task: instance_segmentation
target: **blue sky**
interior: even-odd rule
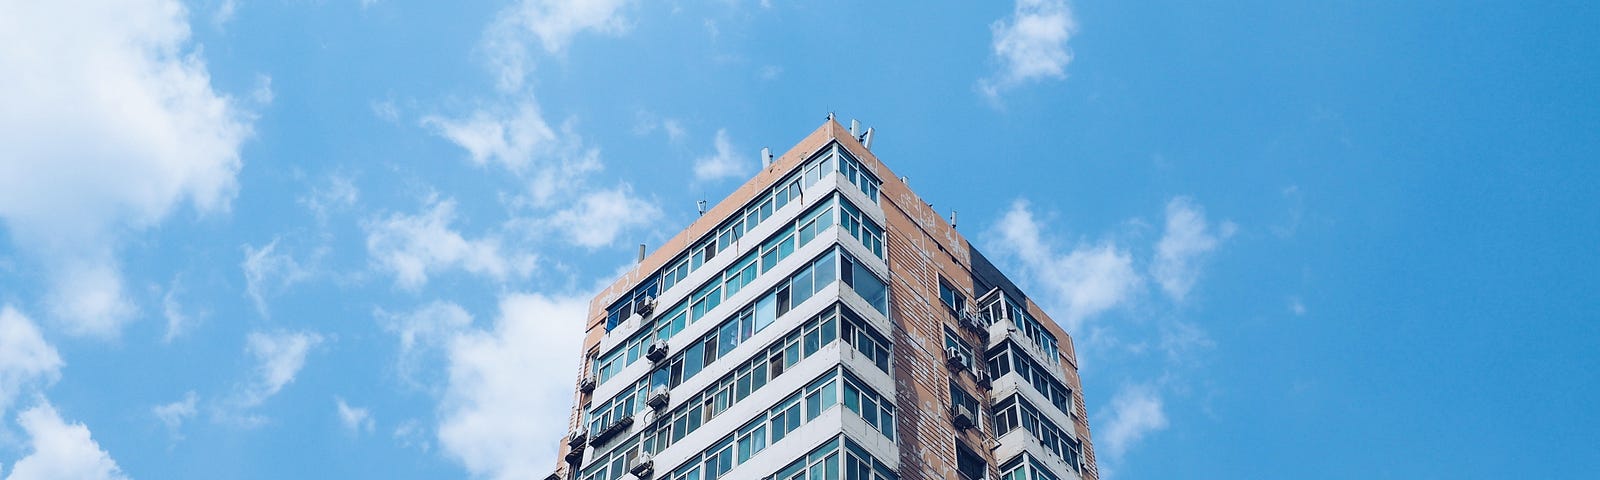
[[[1109,478],[1593,478],[1600,470],[1600,416],[1592,401],[1600,385],[1600,56],[1600,9],[1591,3],[1461,2],[963,2],[940,6],[770,1],[644,2],[617,0],[438,2],[374,0],[0,1],[0,364],[0,478],[527,478],[549,472],[565,422],[586,300],[630,261],[639,242],[657,246],[693,218],[695,200],[718,200],[755,171],[762,146],[783,151],[834,113],[876,128],[875,152],[941,212],[960,211],[960,228],[1075,335],[1100,465]]]

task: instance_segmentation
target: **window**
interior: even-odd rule
[[[986,461],[978,455],[958,442],[957,447],[957,471],[963,480],[982,480],[986,478],[988,466]]]
[[[867,480],[898,480],[898,476],[885,464],[872,456],[856,443],[841,436],[823,444],[763,480]]]
[[[949,285],[942,277],[939,283],[941,300],[952,312],[957,313],[961,312],[965,309],[966,303],[966,297],[959,291],[955,288]]]
[[[971,368],[975,359],[972,348],[947,327],[944,330],[946,353],[947,357],[953,354],[960,358],[964,364]]]
[[[759,419],[749,422],[737,431],[737,461],[742,464],[755,454],[765,449],[767,440],[766,431],[766,423]]]
[[[853,236],[878,257],[883,258],[882,246],[883,229],[872,220],[864,215],[862,211],[844,197],[840,197],[839,205],[841,210],[840,223],[844,230]]]
[[[833,207],[836,197],[830,197],[829,199],[819,202],[801,216],[798,222],[799,244],[804,245],[819,235],[824,230],[833,225],[835,220]]]
[[[850,285],[855,292],[881,313],[888,314],[888,290],[886,284],[868,269],[849,255],[841,252],[840,260],[841,264],[841,277],[845,284]]]
[[[846,408],[855,413],[875,429],[884,434],[888,439],[893,440],[895,427],[894,418],[894,407],[889,399],[885,398],[868,387],[863,382],[846,371],[844,375],[843,390],[843,402]]]
[[[1001,468],[1002,473],[1000,480],[1059,480],[1057,476],[1044,467],[1038,460],[1027,453],[1023,453]]]
[[[975,398],[960,387],[953,380],[949,384],[952,406],[952,411],[959,411],[959,407],[965,407],[967,411],[974,415],[972,419],[975,425],[981,430],[980,421],[981,417],[979,404],[976,398]]]
[[[848,308],[841,308],[840,336],[856,350],[869,359],[883,372],[889,373],[890,365],[891,343],[879,334],[862,319]]]

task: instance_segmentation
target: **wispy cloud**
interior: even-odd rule
[[[1066,66],[1072,61],[1073,55],[1067,44],[1072,35],[1076,34],[1077,24],[1071,10],[1063,0],[1017,0],[1012,15],[991,25],[993,36],[992,50],[1000,69],[989,76],[978,81],[979,92],[992,101],[996,101],[1003,91],[1026,83],[1049,79],[1064,79]]]
[[[240,266],[246,280],[246,293],[252,301],[259,315],[270,318],[270,310],[267,303],[268,297],[276,295],[294,285],[311,277],[312,273],[311,268],[302,264],[286,252],[278,252],[280,239],[275,239],[264,246],[257,248],[247,244],[243,246],[244,258]]]
[[[182,400],[156,406],[152,408],[152,414],[165,426],[175,439],[183,438],[181,431],[183,423],[195,417],[198,411],[198,397],[194,391],[187,391]]]
[[[196,312],[185,308],[180,302],[178,297],[183,291],[180,277],[174,277],[165,290],[162,296],[162,314],[166,322],[166,329],[162,339],[162,343],[169,343],[193,328],[202,316],[202,312]]]
[[[249,333],[246,339],[246,352],[255,362],[255,369],[248,381],[240,385],[230,403],[222,406],[223,418],[237,421],[247,426],[260,424],[266,420],[252,415],[247,411],[262,404],[295,380],[305,365],[308,356],[312,350],[324,342],[324,337],[318,333],[303,331],[257,331]]]
[[[660,209],[653,204],[634,197],[630,187],[625,184],[617,187],[585,194],[575,205],[554,214],[549,222],[564,233],[570,243],[587,248],[596,248],[612,244],[624,231],[649,224],[661,215]]]
[[[749,170],[750,162],[740,158],[735,152],[728,135],[726,129],[719,129],[715,136],[713,144],[714,152],[695,160],[693,171],[697,180],[702,181],[710,181],[745,176]]]
[[[352,434],[370,433],[375,427],[375,422],[372,418],[369,409],[351,406],[341,397],[335,397],[337,414],[341,424],[346,431]]]
[[[1123,386],[1107,406],[1098,422],[1096,445],[1103,458],[1113,465],[1121,460],[1127,451],[1151,433],[1167,428],[1168,422],[1161,398],[1153,388],[1146,386]]]
[[[402,380],[414,386],[421,386],[425,384],[417,379],[421,367],[435,362],[424,362],[424,355],[431,352],[442,351],[451,339],[472,325],[473,317],[463,308],[455,303],[444,301],[434,301],[408,312],[394,313],[379,310],[375,314],[382,328],[398,337],[399,343],[397,370]]]
[[[8,304],[0,309],[0,417],[6,415],[11,405],[23,394],[36,391],[54,382],[64,364],[57,350],[45,340],[36,324],[24,314]]]
[[[363,221],[368,253],[377,266],[394,274],[396,285],[406,290],[415,290],[425,285],[430,274],[456,269],[502,281],[513,275],[525,275],[532,270],[536,259],[530,254],[507,253],[496,236],[468,239],[452,227],[456,217],[454,200],[428,197],[422,211],[415,214],[396,213]]]
[[[474,163],[480,166],[496,164],[514,173],[523,173],[533,164],[537,156],[547,154],[553,150],[558,139],[556,132],[542,116],[535,102],[523,101],[510,108],[487,108],[476,110],[463,118],[453,118],[437,115],[426,116],[421,120],[422,124],[466,150]]]
[[[581,32],[590,31],[605,34],[619,34],[627,31],[631,26],[622,14],[623,8],[631,4],[631,0],[523,0],[498,13],[487,33],[483,46],[490,68],[495,74],[499,88],[504,91],[520,91],[533,68],[533,44],[537,43],[547,54],[563,54],[572,38]]]
[[[1156,245],[1156,255],[1150,273],[1166,294],[1176,301],[1183,301],[1191,290],[1200,274],[1199,262],[1208,254],[1217,248],[1222,241],[1232,237],[1237,227],[1231,222],[1222,222],[1213,232],[1205,217],[1204,210],[1188,197],[1177,197],[1168,202],[1166,209],[1166,225],[1164,234]]]

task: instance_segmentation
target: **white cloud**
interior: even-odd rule
[[[257,74],[257,86],[251,91],[251,99],[259,106],[264,106],[272,103],[275,98],[275,94],[272,88],[272,78],[264,74]]]
[[[391,99],[387,99],[382,101],[373,101],[370,105],[374,115],[378,118],[387,122],[394,123],[399,123],[400,119],[400,113],[398,105]]]
[[[416,448],[424,452],[431,450],[431,445],[428,441],[424,428],[418,420],[414,419],[408,419],[398,424],[392,433],[392,437],[401,447],[408,448]]]
[[[667,117],[661,117],[651,112],[641,110],[637,112],[633,131],[634,135],[648,135],[659,129],[666,133],[669,140],[673,142],[680,141],[687,131],[679,119]]]
[[[1178,197],[1170,200],[1166,207],[1167,216],[1165,233],[1156,246],[1156,254],[1150,273],[1170,298],[1182,302],[1192,289],[1200,274],[1198,263],[1202,257],[1217,248],[1221,241],[1230,237],[1236,232],[1236,226],[1230,222],[1223,222],[1216,233],[1212,232],[1206,221],[1203,209],[1187,197]]]
[[[400,345],[398,368],[401,378],[409,382],[415,381],[416,369],[422,364],[422,354],[435,349],[442,349],[452,338],[472,325],[472,316],[457,304],[443,301],[435,301],[410,312],[398,314],[391,314],[381,311],[375,312],[383,328],[399,337]]]
[[[1298,295],[1290,297],[1288,303],[1289,311],[1296,316],[1303,316],[1306,314],[1307,310],[1301,298]]]
[[[580,296],[562,297],[518,294],[501,298],[499,316],[492,331],[473,330],[456,337],[449,347],[449,384],[441,405],[438,440],[448,455],[461,463],[475,476],[498,479],[541,478],[556,462],[557,449],[554,441],[566,433],[568,414],[573,398],[573,379],[569,373],[576,370],[588,301]],[[547,375],[531,375],[527,372],[551,372]]]
[[[1077,24],[1070,9],[1063,0],[1017,0],[1012,17],[991,24],[993,36],[992,51],[1001,65],[1000,71],[979,81],[979,90],[991,100],[997,99],[1002,91],[1029,82],[1045,79],[1065,78],[1065,68],[1073,60],[1073,54],[1067,47],[1067,42],[1077,29]]]
[[[312,349],[325,341],[321,335],[311,332],[251,332],[247,337],[246,351],[257,361],[255,374],[250,383],[241,390],[237,406],[243,408],[251,408],[259,405],[277,393],[294,380],[305,364],[306,358]]]
[[[661,123],[662,128],[667,134],[670,140],[674,141],[678,141],[685,135],[686,131],[679,120],[669,118],[663,120]]]
[[[104,251],[104,261],[75,259],[56,266],[47,303],[61,330],[70,335],[108,338],[118,335],[123,324],[130,320],[137,309],[125,295],[121,276],[113,262],[109,251]]]
[[[714,140],[715,153],[696,159],[694,166],[694,173],[697,180],[705,181],[746,175],[750,162],[736,155],[727,134],[726,129],[719,129]]]
[[[527,170],[538,155],[549,152],[558,140],[556,132],[541,115],[537,104],[531,101],[522,101],[511,109],[503,111],[479,109],[466,118],[453,119],[435,115],[424,117],[421,121],[423,126],[433,129],[439,135],[467,150],[475,164],[483,166],[493,163],[501,166],[514,173],[521,173]]]
[[[621,34],[631,27],[620,12],[631,0],[523,0],[500,11],[486,33],[483,48],[500,89],[504,91],[519,91],[533,69],[531,45],[536,41],[547,54],[563,54],[572,38],[581,32],[590,31],[606,34]]]
[[[17,420],[29,438],[31,452],[14,464],[7,480],[53,480],[62,479],[95,480],[127,479],[115,461],[92,439],[90,430],[81,423],[66,423],[48,402],[19,413]]]
[[[302,265],[287,253],[281,253],[277,251],[280,239],[276,239],[259,249],[248,245],[243,245],[244,259],[240,265],[246,279],[246,293],[251,299],[258,313],[263,317],[270,317],[266,297],[278,294],[295,284],[305,280],[311,276],[311,268]]]
[[[4,416],[14,401],[26,391],[34,390],[54,382],[64,364],[56,349],[45,340],[32,320],[9,305],[0,309],[0,416]]]
[[[337,413],[344,429],[351,434],[370,433],[375,427],[375,422],[371,417],[370,411],[366,408],[350,407],[342,397],[335,397],[336,403]]]
[[[179,278],[175,277],[168,286],[162,296],[162,312],[166,322],[166,329],[162,339],[163,343],[170,343],[193,327],[203,316],[203,312],[186,311],[177,298],[183,289]]]
[[[631,189],[626,184],[616,188],[601,190],[584,195],[577,204],[552,216],[551,223],[566,234],[565,238],[572,244],[588,248],[596,248],[612,244],[623,231],[635,227],[647,225],[662,213],[652,204],[631,196]]]
[[[1143,386],[1124,386],[1112,399],[1111,403],[1102,415],[1103,419],[1097,422],[1100,426],[1097,430],[1096,442],[1105,459],[1112,463],[1119,462],[1127,450],[1151,433],[1164,429],[1168,426],[1168,420],[1164,412],[1162,400],[1153,389]]]
[[[1109,241],[1096,244],[1081,243],[1065,254],[1060,253],[1047,243],[1026,202],[1018,199],[994,229],[1003,251],[1015,254],[1022,263],[1024,274],[1032,278],[1058,300],[1064,314],[1058,319],[1069,332],[1075,332],[1089,318],[1129,301],[1142,281],[1134,269],[1132,254]]]
[[[91,9],[76,2],[9,2],[0,16],[0,71],[28,73],[4,77],[0,91],[0,145],[6,145],[6,162],[0,162],[0,217],[19,248],[38,258],[49,273],[49,309],[68,334],[115,337],[137,311],[125,293],[115,254],[118,237],[160,224],[178,205],[188,204],[201,213],[226,211],[236,189],[240,145],[251,133],[251,116],[212,88],[207,67],[191,40],[185,7],[176,0],[122,0],[96,3]]]
[[[219,5],[212,18],[214,27],[220,28],[230,21],[236,14],[238,4],[238,0],[223,0]]]
[[[758,78],[765,80],[775,80],[780,77],[783,72],[783,68],[781,66],[773,65],[765,65],[758,70]]]
[[[351,179],[342,175],[334,174],[329,176],[319,185],[313,186],[310,191],[300,197],[297,201],[313,213],[317,218],[319,223],[325,223],[330,213],[354,207],[359,198],[360,192]]]
[[[423,118],[422,124],[468,152],[474,164],[481,166],[498,165],[527,183],[527,194],[518,198],[518,203],[536,207],[548,207],[581,188],[584,177],[602,168],[598,150],[584,147],[581,137],[574,132],[570,120],[557,132],[541,115],[537,105],[530,100],[525,100],[510,108],[480,108],[461,119],[435,115]]]
[[[395,214],[362,222],[367,234],[366,243],[369,254],[379,267],[396,274],[396,285],[412,291],[426,284],[429,274],[451,269],[458,269],[502,281],[512,275],[525,275],[533,269],[535,259],[531,254],[521,255],[503,252],[500,240],[494,237],[468,239],[450,226],[455,220],[455,202],[429,197],[423,211],[415,215]]]
[[[187,391],[182,400],[156,406],[152,410],[153,415],[164,424],[175,437],[182,438],[179,432],[183,423],[197,415],[198,398],[194,391]]]

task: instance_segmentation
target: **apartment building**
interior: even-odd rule
[[[1071,337],[870,151],[872,132],[843,127],[831,117],[785,154],[764,156],[762,170],[591,301],[576,397],[561,462],[549,480],[869,479],[874,480],[987,479],[1058,480],[1098,478]]]

